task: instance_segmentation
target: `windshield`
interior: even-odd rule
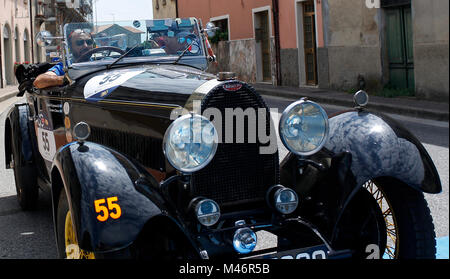
[[[104,22],[90,23],[86,22],[80,23],[69,23],[64,26],[64,34],[66,43],[67,63],[69,67],[76,65],[84,66],[101,65],[107,65],[112,63],[122,55],[126,54],[118,63],[127,63],[165,60],[163,61],[175,62],[183,54],[179,64],[187,64],[199,68],[205,68],[207,63],[204,48],[200,35],[198,21],[194,18],[177,19],[137,20],[110,23]]]

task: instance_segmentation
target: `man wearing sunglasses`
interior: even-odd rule
[[[94,42],[90,34],[88,33],[82,32],[84,33],[75,34],[71,36],[69,36],[69,44],[71,47],[71,51],[73,55],[73,61],[80,62],[84,62],[89,61],[90,57],[86,57],[83,61],[78,61],[81,56],[85,53],[92,49],[93,47]]]
[[[68,37],[68,44],[70,49],[73,56],[73,61],[82,62],[89,61],[90,57],[86,57],[86,59],[82,61],[77,61],[82,55],[93,48],[94,41],[93,40],[90,33],[80,29],[75,29]],[[56,86],[60,86],[64,84],[64,73],[62,61],[57,64],[51,68],[45,73],[38,76],[32,84],[39,89]]]

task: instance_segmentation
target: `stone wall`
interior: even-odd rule
[[[389,80],[389,69],[385,37],[384,14],[386,10],[374,8],[370,9],[365,6],[365,1],[353,0],[323,0],[324,43],[324,49],[318,48],[318,67],[319,87],[326,87],[346,91],[357,88],[357,80],[359,73],[365,77],[367,91],[380,90]],[[415,91],[415,95],[420,98],[448,102],[449,96],[449,0],[411,0]]]
[[[355,0],[341,0],[337,1],[329,0],[323,0],[323,7],[324,35],[325,49],[318,49],[318,69],[319,87],[327,87],[339,90],[348,91],[358,88],[358,75],[362,75],[366,82],[366,86],[367,90],[378,90],[382,87],[384,82],[381,57],[382,46],[380,34],[381,24],[381,16],[380,9],[370,9],[366,7],[365,1]]]
[[[449,0],[435,0],[431,1],[423,0],[412,0],[412,7],[413,28],[414,58],[414,71],[416,95],[421,98],[449,102]]]
[[[299,87],[299,76],[298,55],[298,51],[297,47],[292,49],[281,49],[280,54],[280,62],[282,82],[282,86],[288,86]]]
[[[252,83],[256,82],[256,63],[255,48],[256,44],[254,39],[245,39],[243,40],[221,41],[216,44],[211,44],[214,52],[217,58],[217,63],[211,63],[207,71],[211,73],[216,74],[221,71],[231,71],[236,73],[237,79],[247,82]]]

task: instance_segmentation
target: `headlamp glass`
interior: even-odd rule
[[[321,106],[311,101],[301,100],[288,106],[283,113],[280,120],[279,131],[282,142],[292,153],[304,156],[314,154],[322,148],[328,137],[328,116]]]
[[[292,189],[286,188],[280,188],[275,194],[274,198],[275,202],[275,206],[278,211],[283,214],[289,214],[295,211],[295,210],[298,206],[299,201],[298,198],[297,194]]]
[[[213,158],[217,149],[218,141],[218,135],[213,123],[204,117],[199,115],[189,114],[190,115],[185,115],[177,119],[170,125],[165,134],[163,144],[163,150],[170,164],[175,168],[183,172],[189,173],[197,171],[206,166]]]
[[[220,209],[218,204],[214,201],[210,199],[204,199],[197,204],[195,208],[195,212],[198,220],[202,225],[207,226],[211,226],[215,224],[216,224],[220,217]]]

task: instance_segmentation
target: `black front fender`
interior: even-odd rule
[[[115,151],[101,145],[89,142],[82,144],[72,143],[62,147],[56,154],[53,165],[52,180],[55,179],[55,172],[58,171],[62,184],[58,189],[57,183],[52,183],[52,193],[54,202],[58,200],[59,193],[64,188],[68,198],[69,207],[73,215],[79,244],[82,249],[104,252],[116,250],[126,247],[134,241],[148,220],[155,216],[168,214],[165,203],[157,189],[158,185],[156,180],[136,162],[133,162],[123,155]],[[54,206],[54,217],[56,216],[57,206]]]
[[[424,147],[419,140],[401,125],[391,118],[383,114],[366,111],[350,111],[335,116],[329,119],[330,136],[324,147],[336,154],[343,152],[350,152],[352,156],[351,171],[356,180],[356,185],[360,186],[367,181],[379,177],[393,177],[412,187],[427,193],[438,193],[442,191],[441,182],[436,168]]]

